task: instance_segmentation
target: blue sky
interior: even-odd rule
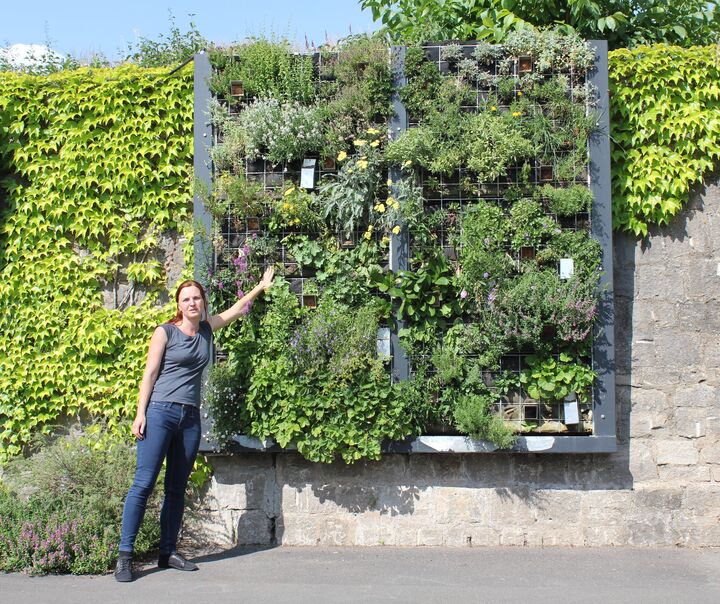
[[[124,56],[128,44],[142,37],[157,39],[160,33],[167,34],[170,28],[169,11],[173,13],[177,27],[186,32],[190,21],[189,13],[203,35],[212,42],[225,43],[241,40],[247,36],[277,34],[304,47],[305,35],[309,41],[320,44],[328,37],[334,40],[352,33],[361,33],[377,29],[369,11],[362,11],[358,0],[235,0],[208,0],[204,2],[169,0],[121,0],[113,3],[106,0],[83,1],[61,0],[1,0],[0,5],[0,46],[17,43],[30,44],[44,44],[49,40],[56,51],[81,57],[101,51],[108,59],[117,60]]]

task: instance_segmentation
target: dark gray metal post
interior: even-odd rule
[[[211,73],[211,67],[208,55],[202,52],[194,55],[194,175],[196,182],[210,194],[212,186],[212,168],[209,150],[212,144],[212,127],[210,121],[209,112],[211,97],[209,86],[209,80]],[[206,271],[212,259],[212,247],[209,243],[212,226],[212,220],[204,205],[202,197],[196,189],[194,196],[194,225],[196,233],[194,243],[194,271],[195,279],[201,282],[205,281]]]
[[[212,219],[204,204],[202,196],[198,190],[198,184],[210,195],[212,184],[212,167],[209,151],[212,144],[212,128],[209,116],[211,96],[209,86],[211,67],[208,56],[203,52],[194,55],[194,174],[196,182],[193,205],[195,234],[194,241],[194,278],[201,282],[206,281],[207,269],[213,259],[210,238]],[[201,429],[202,437],[200,445],[200,452],[210,452],[214,450],[214,446],[207,438],[212,418],[201,414]],[[206,371],[203,382],[207,376]]]
[[[593,236],[600,242],[602,249],[602,273],[600,279],[599,315],[594,332],[593,366],[598,375],[594,388],[593,405],[594,437],[616,439],[615,362],[614,341],[613,253],[612,246],[611,170],[610,163],[608,72],[608,52],[607,41],[599,40],[588,42],[596,53],[596,64],[588,76],[588,80],[597,90],[597,103],[598,119],[597,128],[589,143],[590,165],[590,185],[594,198],[591,220]]]
[[[399,95],[399,89],[405,86],[407,81],[404,71],[405,47],[394,46],[390,48],[391,58],[391,67],[394,81],[393,104],[393,114],[389,123],[389,140],[394,140],[407,129],[407,113]],[[392,375],[395,381],[409,379],[409,364],[407,355],[400,344],[398,336],[398,331],[404,327],[404,321],[398,320],[391,332]],[[392,234],[390,245],[390,268],[395,273],[408,269],[409,243],[409,234],[406,227],[398,235]],[[401,170],[399,166],[391,166],[389,173],[389,177],[393,183],[390,188],[390,195],[397,195],[397,184],[402,177]]]

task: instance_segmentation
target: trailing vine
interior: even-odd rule
[[[720,72],[716,46],[684,48],[664,45],[612,51],[609,56],[611,111],[613,218],[614,227],[645,236],[651,224],[666,225],[688,202],[692,187],[700,183],[713,168],[720,155]]]
[[[69,416],[105,417],[113,430],[133,407],[144,361],[147,334],[168,312],[158,307],[158,293],[168,288],[158,238],[169,231],[188,230],[192,152],[192,67],[167,79],[167,70],[125,66],[114,69],[84,69],[42,77],[0,73],[0,343],[0,459],[19,453],[35,432],[48,432],[51,426]],[[127,291],[141,290],[148,293],[139,305],[132,298],[105,307],[103,293],[117,288],[123,282]]]

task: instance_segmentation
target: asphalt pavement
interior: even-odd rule
[[[191,558],[202,567],[194,573],[143,565],[134,583],[118,584],[111,574],[96,577],[63,575],[34,577],[23,574],[0,574],[0,603],[100,603],[195,603],[310,603],[314,604],[410,602],[415,603],[498,603],[511,602],[554,603],[720,603],[720,550],[600,548],[400,548],[379,546],[370,548],[313,548],[281,547],[266,549],[240,549],[220,554]]]

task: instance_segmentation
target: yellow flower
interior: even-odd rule
[[[362,170],[366,169],[368,165],[368,161],[366,160],[359,160],[357,163],[357,167]]]
[[[391,179],[388,179],[387,181],[387,185],[388,187],[392,186],[393,182]]]
[[[368,231],[371,232],[374,230],[374,224],[373,226],[372,224],[368,226]]]
[[[351,174],[353,172],[353,168],[348,168],[347,171],[348,174]]]
[[[381,203],[379,203],[374,206],[374,208],[375,210],[380,213],[384,213],[385,211],[385,206]]]
[[[398,201],[397,200],[393,200],[391,207],[394,209],[399,209],[400,206]]]
[[[398,235],[401,231],[401,227],[398,225],[397,225],[393,227],[392,232],[393,234]]]
[[[406,160],[402,165],[403,168],[406,168],[411,166],[412,165],[412,161],[410,160]]]
[[[384,235],[381,241],[382,245],[387,245],[390,241],[389,237],[385,236]]]
[[[366,131],[368,134],[375,135],[380,133],[380,131],[374,128],[370,128]]]
[[[299,218],[295,218],[293,221],[294,224],[298,225],[300,224],[300,220]]]
[[[347,157],[347,153],[344,151],[340,151],[337,157],[337,161],[344,161]]]
[[[363,146],[367,144],[367,141],[362,139],[358,139],[353,141],[353,144],[358,147]]]
[[[365,232],[363,236],[365,239],[370,240],[372,235],[370,230],[369,232],[369,230]]]
[[[289,187],[284,193],[285,196],[289,195],[294,192],[295,188],[293,187]]]
[[[491,106],[490,109],[492,111],[497,111],[497,107],[495,106]]]
[[[375,140],[370,143],[371,148],[372,147],[376,147],[379,146],[380,142],[377,140]]]
[[[286,202],[285,201],[282,205],[282,209],[286,210],[287,209],[290,207],[290,204]]]
[[[512,113],[512,116],[515,117],[519,117],[521,114],[521,112],[517,111],[516,111]]]
[[[518,91],[517,94],[518,97],[523,96],[523,92],[522,91]]]

